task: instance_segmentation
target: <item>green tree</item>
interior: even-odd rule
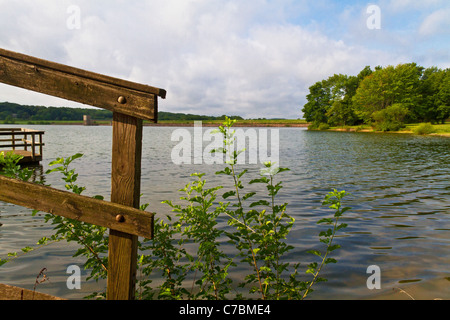
[[[309,88],[310,92],[307,96],[308,101],[303,108],[304,117],[309,122],[313,122],[314,126],[318,127],[320,123],[327,123],[331,125],[348,125],[355,124],[358,120],[353,108],[353,97],[356,93],[359,84],[364,78],[372,73],[371,68],[367,66],[356,76],[349,76],[341,74],[335,74],[327,79],[317,82]]]
[[[370,124],[373,120],[373,113],[384,109],[396,103],[400,103],[409,110],[414,110],[416,106],[420,103],[420,94],[418,90],[421,76],[423,72],[423,68],[414,63],[400,64],[396,66],[388,66],[384,68],[376,68],[376,70],[362,80],[353,98],[353,104],[356,114],[365,122]],[[413,116],[413,113],[408,114]]]
[[[358,77],[340,74],[336,74],[326,80],[330,87],[331,93],[331,105],[326,114],[328,120],[328,124],[333,125],[350,125],[356,122],[357,118],[353,110],[352,99],[355,93],[359,82]]]
[[[330,107],[331,94],[330,89],[326,81],[322,79],[322,81],[317,82],[309,88],[310,92],[306,97],[308,102],[305,104],[302,110],[304,114],[306,121],[316,123],[314,124],[322,123],[326,123],[327,121],[326,113]]]
[[[441,70],[436,67],[430,67],[425,70],[422,76],[419,91],[421,95],[421,103],[416,107],[414,111],[415,115],[420,121],[429,122],[434,122],[435,116],[435,107],[437,94],[439,90],[439,83],[442,79],[443,74]]]
[[[443,72],[444,74],[440,83],[439,90],[435,101],[437,107],[435,120],[445,123],[445,120],[450,117],[450,69],[448,68]]]

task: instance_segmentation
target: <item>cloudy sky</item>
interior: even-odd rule
[[[299,118],[310,86],[316,82],[336,73],[355,75],[367,65],[372,67],[414,62],[425,67],[450,68],[450,0],[380,0],[376,1],[286,0],[36,0],[0,0],[0,47],[6,49],[69,65],[166,89],[168,98],[159,102],[160,111],[180,112],[213,115],[240,115],[244,117],[266,117]],[[25,104],[78,107],[82,105],[0,84],[0,100]]]

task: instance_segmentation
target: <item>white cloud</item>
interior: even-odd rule
[[[308,17],[314,11],[311,2],[304,2],[299,8],[298,3],[287,0],[266,1],[262,0],[247,1],[195,0],[109,1],[65,0],[51,6],[44,0],[24,0],[12,1],[0,0],[0,47],[106,74],[167,89],[167,99],[160,102],[160,110],[165,111],[218,115],[225,114],[237,114],[247,117],[298,117],[310,85],[335,73],[356,74],[367,65],[371,66],[397,63],[400,55],[369,46],[361,41],[354,41],[345,35],[326,34],[321,24],[317,29]],[[29,104],[35,99],[44,105],[45,99],[41,96],[19,95],[17,89],[0,86],[0,99]],[[65,24],[69,14],[65,11],[69,5],[79,5],[81,15],[81,29],[69,30]],[[355,29],[360,23],[365,29],[365,22],[359,11],[347,6],[343,14],[337,13],[336,19],[350,19],[356,14]],[[62,105],[61,101],[48,99],[48,104]],[[326,1],[320,1],[320,8],[326,8]],[[295,21],[295,16],[301,16],[303,21]],[[328,23],[319,19],[317,24]],[[293,8],[304,11],[296,13]],[[367,29],[364,35],[367,39]]]
[[[440,9],[435,11],[427,16],[424,20],[420,26],[419,30],[419,34],[423,36],[430,36],[443,34],[450,35],[450,8],[446,8],[444,9]]]
[[[395,12],[401,12],[407,10],[421,10],[436,7],[443,6],[449,2],[446,0],[388,0],[387,6]],[[381,1],[383,5],[387,1]]]

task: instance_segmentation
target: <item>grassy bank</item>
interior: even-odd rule
[[[398,131],[388,131],[394,133],[406,133],[415,134],[432,135],[445,136],[450,137],[450,122],[446,122],[445,124],[434,124],[434,125],[423,123],[418,123],[406,124],[404,128]],[[346,126],[330,127],[324,130],[333,131],[360,132],[382,132],[380,131],[376,131],[372,126],[368,125],[359,125],[357,126]]]

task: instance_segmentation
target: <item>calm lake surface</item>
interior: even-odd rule
[[[424,137],[405,134],[385,134],[330,132],[310,132],[300,128],[278,128],[280,166],[292,169],[279,175],[284,185],[278,200],[289,203],[288,211],[297,220],[288,240],[295,248],[288,258],[302,263],[304,269],[315,257],[305,252],[311,249],[321,249],[317,234],[324,229],[315,224],[320,218],[334,212],[321,205],[323,197],[333,188],[350,192],[351,196],[344,199],[344,205],[352,207],[341,220],[349,225],[335,241],[343,247],[333,253],[339,263],[326,265],[322,275],[329,281],[317,285],[310,299],[371,299],[378,298],[409,299],[399,287],[418,299],[450,298],[450,139],[441,137]],[[67,157],[79,152],[85,155],[72,164],[79,174],[79,185],[86,187],[85,195],[102,194],[109,201],[112,128],[107,126],[92,127],[74,126],[28,126],[29,128],[45,130],[43,172],[49,168],[48,163],[58,157]],[[144,127],[142,171],[141,203],[151,203],[147,210],[163,214],[170,214],[170,208],[160,202],[164,200],[177,200],[181,195],[178,190],[190,181],[190,172],[205,172],[210,187],[218,184],[230,186],[231,182],[213,173],[224,166],[218,165],[174,165],[171,159],[171,151],[178,141],[170,141],[175,127]],[[70,299],[79,299],[92,292],[104,290],[105,282],[83,282],[81,290],[70,290],[66,288],[67,266],[74,264],[82,265],[82,260],[71,257],[76,246],[65,243],[58,243],[36,250],[0,267],[0,282],[32,289],[38,272],[45,267],[50,281],[39,285],[37,290]],[[0,202],[0,257],[29,245],[33,246],[42,236],[52,234],[51,226],[44,223],[42,216],[31,217],[31,210]],[[380,266],[381,273],[381,289],[368,290],[366,283],[368,277],[367,268],[372,265]],[[57,173],[44,176],[45,182],[62,189],[63,185]],[[247,179],[257,178],[261,165],[241,165],[248,170]],[[192,133],[194,128],[184,128]]]

